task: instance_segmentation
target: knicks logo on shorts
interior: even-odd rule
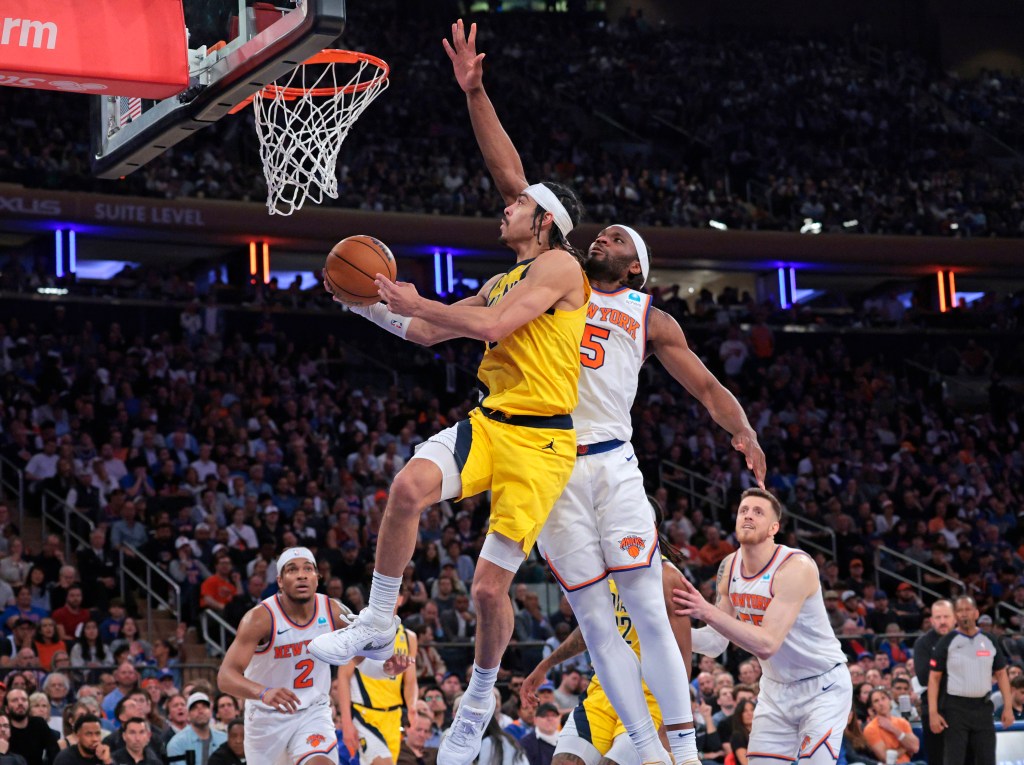
[[[624,550],[634,559],[638,557],[641,551],[645,549],[646,543],[643,537],[633,535],[622,538],[619,542],[620,550]]]
[[[319,734],[311,734],[306,738],[306,742],[310,747],[314,748],[318,747],[326,741],[325,737]]]

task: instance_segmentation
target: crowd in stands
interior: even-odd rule
[[[977,127],[1021,148],[1021,78],[988,72],[966,80],[946,75],[908,52],[889,53],[882,64],[864,55],[865,42],[852,35],[816,40],[742,36],[720,39],[647,24],[642,19],[580,20],[560,14],[483,15],[478,46],[488,54],[485,80],[499,113],[524,157],[528,177],[561,179],[579,190],[592,221],[618,220],[643,225],[707,227],[712,219],[731,228],[797,230],[810,218],[828,232],[1014,237],[1024,235],[1024,174],[1019,165],[997,169],[983,152]],[[365,7],[352,7],[344,44],[383,55],[392,66],[391,86],[362,117],[343,146],[338,165],[340,205],[359,209],[492,217],[500,204],[480,161],[460,93],[437,39],[448,29],[428,10],[383,14],[376,3],[370,18]],[[123,181],[101,182],[88,178],[89,139],[86,120],[78,110],[49,108],[57,96],[24,90],[6,93],[14,117],[0,129],[0,179],[34,186],[150,195],[263,201],[265,188],[251,116],[227,119],[189,139]],[[522,74],[524,64],[557,49],[554,64]]]
[[[417,386],[352,387],[342,347],[314,336],[294,338],[275,326],[285,316],[268,312],[252,338],[233,331],[230,319],[173,322],[146,338],[116,323],[94,325],[61,305],[44,322],[0,315],[0,456],[25,470],[28,512],[62,500],[81,513],[72,521],[86,541],[66,557],[62,537],[23,538],[11,502],[0,504],[0,663],[17,747],[25,738],[20,698],[42,713],[58,736],[75,736],[62,715],[95,715],[103,730],[118,730],[136,716],[148,721],[152,747],[213,713],[224,728],[236,713],[211,688],[182,671],[179,661],[202,609],[216,610],[230,625],[276,588],[275,558],[283,548],[301,543],[316,549],[326,592],[358,612],[365,602],[377,534],[390,483],[419,442],[469,411],[469,391],[444,386],[446,363],[472,368],[480,349],[473,343],[455,343],[437,356],[424,355]],[[1018,528],[1024,472],[1018,410],[1009,391],[982,413],[957,410],[927,375],[915,376],[876,347],[853,349],[840,334],[812,346],[803,335],[772,332],[749,302],[732,293],[699,295],[692,306],[672,290],[658,295],[661,306],[687,323],[700,313],[736,310],[751,326],[706,322],[693,345],[743,402],[769,460],[768,484],[794,515],[812,520],[834,533],[836,558],[818,553],[832,538],[818,527],[788,526],[781,541],[816,551],[830,618],[852,660],[870,662],[889,686],[908,657],[904,636],[925,630],[933,594],[956,594],[962,581],[1015,662],[1024,662],[1024,642],[1016,638],[1024,612],[1024,540]],[[683,554],[685,575],[708,589],[719,561],[733,549],[731,507],[753,480],[720,427],[657,367],[643,374],[634,415],[634,445],[650,489],[667,511],[663,532]],[[486,497],[432,506],[424,515],[416,556],[405,572],[407,601],[400,614],[419,637],[418,674],[438,735],[466,678],[475,620],[467,593],[488,514]],[[515,640],[502,665],[506,724],[525,731],[551,710],[520,707],[510,690],[576,626],[567,604],[541,601],[547,572],[531,558],[515,586]],[[747,711],[740,685],[757,692],[748,657],[731,651],[720,666],[701,658],[695,691],[711,711],[703,715],[708,753],[740,747]],[[180,587],[183,619],[175,635],[143,635],[137,619],[144,594],[130,584],[122,593],[119,567],[140,571],[139,555],[156,563]],[[922,361],[937,357],[961,371],[1015,370],[1016,350],[950,338],[942,348],[918,348]],[[586,683],[586,658],[562,666],[542,699],[563,714]],[[383,353],[384,341],[337,307],[330,331]],[[707,479],[708,500],[696,502],[679,489],[687,469]],[[914,579],[907,558],[926,563],[946,575],[926,574],[920,589],[893,575]],[[727,678],[738,680],[732,712],[722,688]]]

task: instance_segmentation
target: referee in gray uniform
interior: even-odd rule
[[[1006,657],[996,643],[977,627],[979,612],[973,597],[961,596],[954,602],[957,627],[942,638],[932,650],[928,688],[929,723],[932,732],[938,734],[945,730],[944,765],[964,765],[970,752],[975,763],[996,763],[996,736],[993,716],[994,710],[990,698],[994,674],[1004,698],[1011,698]],[[1011,704],[1004,708],[1002,723],[1007,728],[1015,722]],[[945,674],[945,693],[940,700],[939,689]]]

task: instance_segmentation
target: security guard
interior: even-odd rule
[[[956,599],[954,607],[958,628],[941,638],[932,651],[928,689],[929,722],[932,733],[946,731],[944,765],[964,765],[970,751],[976,763],[994,763],[996,759],[996,737],[993,719],[993,706],[990,698],[993,673],[1005,698],[1011,698],[1006,656],[992,639],[977,627],[979,612],[973,597],[961,596]],[[1002,725],[1007,728],[1014,723],[1013,707],[1004,707]],[[947,676],[945,693],[941,700],[939,691],[943,676]]]
[[[918,691],[923,699],[921,704],[923,743],[929,765],[943,765],[943,751],[944,733],[933,733],[929,725],[928,689],[932,652],[937,643],[954,628],[956,622],[953,604],[950,600],[942,599],[932,604],[930,612],[931,629],[917,639],[913,647],[913,659]],[[939,690],[940,697],[944,689],[944,681]]]

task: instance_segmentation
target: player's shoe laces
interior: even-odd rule
[[[469,765],[479,756],[483,734],[495,712],[495,703],[492,692],[489,708],[481,709],[469,707],[465,701],[461,703],[449,730],[442,740],[438,751],[437,760],[438,765]]]
[[[371,659],[385,661],[394,654],[394,644],[397,628],[400,623],[399,617],[395,616],[390,624],[382,630],[372,622],[372,615],[367,607],[347,626],[330,633],[319,636],[311,641],[306,650],[318,660],[337,666],[345,664],[360,656]]]

